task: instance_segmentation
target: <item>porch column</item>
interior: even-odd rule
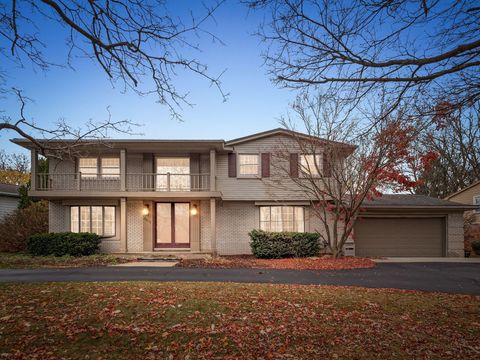
[[[120,152],[120,191],[126,191],[126,151],[125,149],[121,149]]]
[[[35,191],[37,188],[36,184],[37,180],[36,175],[37,177],[38,165],[38,152],[36,149],[32,149],[31,152],[31,190]]]
[[[214,150],[210,150],[210,191],[216,191],[216,151]]]
[[[120,201],[120,252],[126,253],[128,249],[127,248],[127,215],[126,202],[126,198],[121,198]]]
[[[210,232],[211,240],[210,238],[212,255],[215,257],[217,256],[216,235],[216,199],[214,198],[210,198]]]

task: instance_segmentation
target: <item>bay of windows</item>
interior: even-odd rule
[[[260,206],[260,229],[266,231],[279,232],[283,231],[294,232],[305,232],[304,221],[304,207],[298,206]]]
[[[115,236],[115,206],[72,206],[70,209],[70,223],[72,232],[91,232],[101,236]]]

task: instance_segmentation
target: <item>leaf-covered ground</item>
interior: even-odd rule
[[[225,256],[221,257],[206,259],[183,259],[176,265],[180,267],[201,268],[257,268],[288,269],[304,270],[308,269],[317,270],[340,270],[345,269],[368,268],[374,267],[376,263],[370,259],[355,257],[345,257],[337,259],[328,256],[311,258],[296,258],[274,259],[258,259],[252,256]]]
[[[110,283],[0,284],[0,358],[27,358],[130,359],[173,358],[207,359],[218,358],[264,359],[377,358],[448,358],[471,359],[480,357],[480,297],[420,293],[395,290],[378,290],[342,287],[207,283],[167,283],[126,282]]]
[[[131,260],[111,255],[95,255],[79,257],[65,256],[60,257],[48,256],[41,256],[35,257],[27,254],[13,253],[0,253],[0,268],[21,268],[25,269],[34,268],[51,268],[74,267],[82,267],[105,266],[129,262]]]

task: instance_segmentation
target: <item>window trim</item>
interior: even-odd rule
[[[313,178],[321,178],[323,175],[323,153],[301,153],[300,152],[298,161],[299,171],[299,177],[305,178],[309,176]],[[318,174],[310,174],[304,171],[304,167],[302,164],[302,159],[306,156],[313,156],[319,159],[317,160],[318,166],[318,170],[320,170]]]
[[[269,218],[270,220],[268,221],[270,230],[268,230],[270,232],[272,231],[271,228],[272,219],[271,212],[271,208],[274,207],[278,207],[282,208],[281,213],[282,232],[286,231],[285,229],[284,231],[283,217],[283,208],[285,208],[289,207],[293,209],[292,217],[292,221],[295,229],[296,224],[297,224],[296,220],[295,209],[298,208],[302,209],[303,217],[303,231],[293,230],[293,232],[301,232],[305,233],[306,231],[305,212],[305,206],[293,205],[263,205],[259,206],[259,230],[268,231],[262,229],[262,223],[268,222],[266,221],[262,221],[261,215],[262,211],[261,208],[269,208]]]
[[[116,211],[116,206],[110,205],[71,205],[70,208],[70,232],[80,233],[81,225],[81,207],[89,207],[89,231],[87,232],[92,232],[92,207],[102,207],[102,235],[98,235],[102,238],[111,238],[115,237],[117,232],[116,225],[117,216]],[[104,235],[105,231],[105,208],[113,208],[113,216],[114,214],[113,223],[113,234]],[[72,231],[72,208],[78,208],[78,216],[77,227],[76,231]]]
[[[261,176],[261,157],[260,153],[256,152],[249,152],[251,153],[246,152],[236,153],[237,161],[237,178],[251,178],[249,179],[256,178],[260,178]],[[242,155],[249,156],[256,156],[257,158],[257,173],[255,174],[241,174],[241,163],[240,158]],[[252,164],[247,164],[250,165],[254,165]]]
[[[473,205],[478,206],[474,211],[475,214],[480,214],[480,195],[477,195],[473,196]],[[479,202],[477,205],[477,198]]]

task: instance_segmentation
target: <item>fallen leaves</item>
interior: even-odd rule
[[[27,254],[11,253],[0,253],[0,268],[55,268],[78,267],[99,267],[130,262],[133,259],[128,259],[116,256],[99,254],[95,255],[79,257],[67,256],[58,257],[52,256],[39,256],[35,257]]]
[[[370,259],[355,257],[345,257],[336,259],[329,256],[309,258],[296,258],[274,259],[258,259],[252,256],[224,256],[220,257],[207,259],[183,259],[175,266],[193,268],[248,268],[271,269],[284,269],[307,270],[340,270],[364,268],[371,268],[377,264]]]
[[[367,289],[348,287],[207,283],[169,283],[125,282],[123,283],[0,284],[0,354],[8,354],[7,358],[78,358],[80,353],[85,358],[139,358],[143,359],[170,358],[210,359],[215,358],[271,359],[276,358],[443,358],[477,358],[480,350],[477,339],[480,335],[478,316],[480,312],[480,297],[419,293],[414,291]]]

